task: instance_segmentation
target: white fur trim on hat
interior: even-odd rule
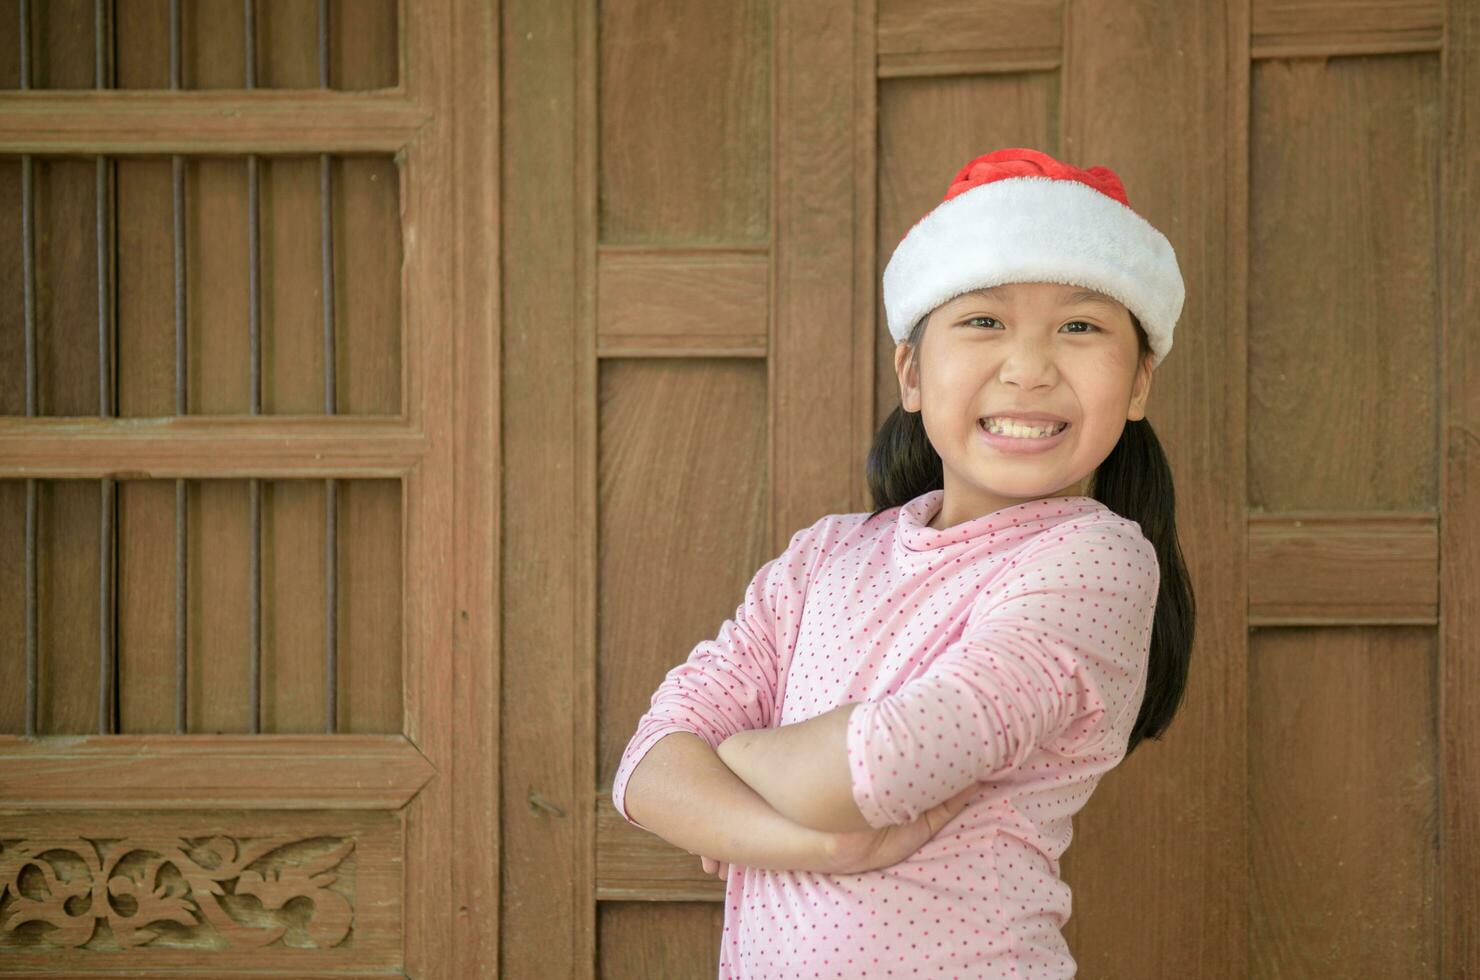
[[[971,290],[1016,282],[1052,282],[1093,288],[1119,301],[1138,317],[1148,336],[1156,365],[1167,355],[1184,301],[1184,284],[1172,246],[1165,236],[1132,209],[1080,181],[1039,176],[1004,178],[976,186],[942,202],[914,226],[896,248],[883,273],[883,293],[889,333],[897,343],[906,339],[915,323],[946,301]]]

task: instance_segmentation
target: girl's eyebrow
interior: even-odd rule
[[[1118,307],[1114,300],[1095,290],[1081,288],[1075,289],[1061,290],[1057,298],[1060,305],[1068,305],[1083,304],[1100,306],[1111,312],[1118,312]],[[973,296],[999,300],[1003,298],[995,286],[970,291],[963,296],[969,297]]]
[[[1100,306],[1112,312],[1117,310],[1117,304],[1108,297],[1096,291],[1087,289],[1080,289],[1065,293],[1060,292],[1059,301],[1062,305],[1084,304]]]

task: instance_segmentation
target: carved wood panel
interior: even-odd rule
[[[270,969],[305,963],[297,954],[313,953],[316,968],[369,969],[394,967],[398,961],[402,831],[398,812],[297,812],[230,811],[214,814],[138,811],[82,814],[41,814],[6,819],[0,827],[0,972],[28,967],[92,969],[239,966],[247,962]]]

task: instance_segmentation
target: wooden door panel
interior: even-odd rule
[[[466,976],[496,969],[498,851],[490,801],[497,764],[495,498],[497,302],[496,198],[497,10],[481,3],[330,2],[324,88],[314,2],[182,4],[180,76],[170,77],[170,3],[103,4],[105,85],[93,89],[93,3],[30,4],[30,30],[1,29],[0,205],[35,205],[35,250],[13,235],[2,248],[0,531],[7,533],[0,612],[0,975],[49,970],[220,977],[251,970],[297,976]],[[455,824],[468,841],[467,861],[449,861]],[[26,85],[12,53],[30,38]],[[16,301],[38,283],[33,317]],[[26,403],[28,373],[48,395]],[[255,77],[243,79],[251,38]]]

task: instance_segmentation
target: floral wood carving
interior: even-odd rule
[[[284,946],[327,949],[345,943],[354,921],[347,885],[352,863],[340,867],[354,849],[353,838],[279,836],[237,839],[221,835],[195,838],[65,838],[0,840],[0,949],[57,947],[99,949],[265,947],[281,941]]]

